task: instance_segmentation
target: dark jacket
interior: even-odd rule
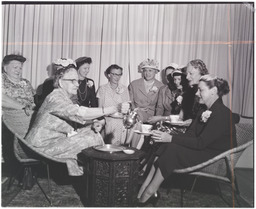
[[[190,148],[199,150],[208,149],[216,150],[221,151],[225,151],[232,148],[237,146],[236,137],[236,133],[235,124],[233,120],[231,121],[232,116],[232,112],[224,105],[221,99],[217,99],[209,110],[213,112],[211,114],[206,123],[201,121],[201,116],[204,111],[203,110],[199,111],[196,117],[193,121],[191,125],[188,129],[185,134],[174,135],[172,139],[172,143],[174,143]]]
[[[78,104],[82,106],[91,107],[98,107],[98,101],[96,97],[95,87],[93,79],[88,78],[83,79],[85,80],[79,81],[79,88],[77,92],[77,94]],[[92,82],[93,84],[92,86],[88,85],[88,82]]]

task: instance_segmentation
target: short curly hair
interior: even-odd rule
[[[198,59],[193,59],[195,60],[192,60],[187,64],[192,66],[196,69],[198,69],[201,75],[205,75],[209,73],[207,68],[205,64],[202,60]]]
[[[123,72],[123,68],[117,65],[117,64],[113,64],[111,65],[106,69],[105,73],[106,75],[110,74],[112,69],[120,69],[121,71],[122,72]]]

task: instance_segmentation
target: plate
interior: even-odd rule
[[[184,126],[185,122],[184,124],[184,121],[179,121],[173,122],[169,121],[165,121],[163,122],[168,123],[172,125],[183,126]]]
[[[138,130],[134,130],[135,133],[141,134],[147,136],[152,135],[152,133],[148,132],[142,132]]]
[[[122,118],[124,117],[122,113],[116,112],[116,113],[109,115],[109,117],[116,118],[124,119]]]
[[[108,144],[104,144],[106,145],[102,145],[94,146],[93,148],[99,151],[106,152],[110,152],[110,153],[123,151],[125,148],[126,147],[116,145]]]

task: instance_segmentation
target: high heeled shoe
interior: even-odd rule
[[[154,208],[155,206],[156,208],[156,205],[158,201],[160,198],[160,194],[158,191],[154,193],[147,201],[143,203],[140,202],[136,205],[139,207],[144,207],[149,204],[152,204]]]

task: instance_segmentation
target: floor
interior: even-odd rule
[[[180,189],[181,182],[186,190],[183,199],[183,207],[253,207],[253,202],[251,203],[246,202],[239,198],[240,206],[239,206],[237,201],[232,197],[232,191],[230,186],[223,184],[221,184],[223,199],[219,196],[217,183],[203,178],[199,179],[192,193],[189,191],[193,182],[194,178],[190,176],[173,175],[168,181],[164,182],[159,190],[161,195],[156,207],[181,207],[180,196]],[[85,205],[72,185],[74,179],[70,179],[62,169],[55,168],[55,175],[52,175],[51,184],[51,193],[48,192],[48,183],[44,173],[42,171],[39,180],[40,185],[45,189],[47,194],[50,194],[51,199],[54,207],[84,207]],[[49,207],[49,204],[37,184],[33,185],[32,189],[23,190],[15,181],[8,191],[8,178],[4,178],[8,175],[2,171],[2,206],[11,207]],[[152,207],[151,203],[144,206],[147,207]],[[139,181],[142,182],[143,178]]]

